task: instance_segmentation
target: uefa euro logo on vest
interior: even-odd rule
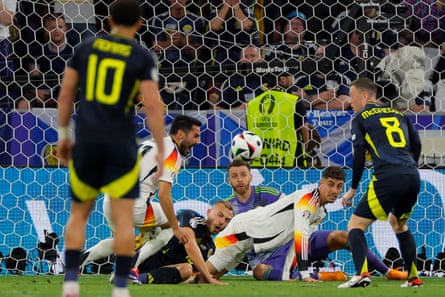
[[[277,90],[266,90],[266,91],[249,101],[247,105],[247,116],[246,114],[247,129],[255,133],[260,136],[263,142],[263,149],[260,157],[251,161],[251,167],[297,167],[297,156],[304,156],[304,145],[300,130],[304,123],[304,117],[296,112],[296,105],[300,97],[292,94]]]

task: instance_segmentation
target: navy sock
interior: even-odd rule
[[[408,272],[408,279],[416,278],[418,275],[416,259],[417,255],[416,254],[416,246],[415,241],[409,229],[408,231],[398,234],[396,234],[401,252],[402,258],[403,258],[405,267]]]
[[[64,281],[78,281],[79,270],[81,253],[80,250],[66,250],[65,253],[65,272]]]
[[[353,229],[348,232],[348,241],[349,247],[352,253],[357,275],[361,275],[363,273],[368,272],[367,259],[366,257],[368,249],[366,239],[362,230],[358,229]]]
[[[115,279],[114,283],[115,287],[120,288],[126,288],[128,283],[128,277],[132,264],[133,257],[130,256],[116,255],[116,259],[115,261],[116,265],[115,272]]]

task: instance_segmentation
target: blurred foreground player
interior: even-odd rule
[[[85,227],[96,198],[101,192],[112,196],[111,209],[111,219],[115,227],[114,253],[116,254],[116,275],[112,297],[130,297],[127,280],[134,254],[134,246],[128,243],[134,241],[133,224],[133,212],[134,200],[139,194],[139,157],[137,151],[136,130],[134,119],[136,99],[139,91],[144,98],[144,104],[150,130],[158,146],[156,179],[162,172],[162,158],[164,150],[162,139],[165,130],[163,110],[159,96],[157,66],[152,55],[134,40],[135,34],[142,24],[140,3],[136,0],[115,0],[110,7],[110,24],[112,28],[111,34],[86,40],[78,46],[65,71],[58,99],[59,138],[58,151],[61,162],[69,167],[69,177],[72,200],[69,219],[65,231],[65,255],[66,271],[63,284],[62,297],[79,297],[78,276],[81,252],[85,239]],[[76,126],[76,141],[74,148],[70,138],[69,127],[75,98],[79,98]]]

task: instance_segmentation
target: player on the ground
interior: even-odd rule
[[[252,178],[249,162],[234,160],[228,165],[228,180],[233,189],[234,193],[228,200],[232,205],[235,214],[242,213],[261,206],[265,206],[278,200],[283,194],[279,191],[273,188],[265,186],[251,186]],[[273,250],[258,254],[256,254],[252,251],[248,253],[249,264],[253,267],[253,276],[258,280],[285,280],[295,278],[298,274],[292,275],[285,267],[287,258],[294,255],[290,254],[293,238],[288,243]],[[347,231],[342,231],[321,230],[315,231],[310,235],[308,252],[309,264],[319,260],[323,260],[327,258],[329,253],[341,249],[348,249],[347,240]],[[407,279],[407,273],[394,270],[389,268],[369,250],[368,254],[370,265],[389,279]],[[344,272],[334,272],[336,273],[322,272],[324,273],[314,274],[311,277],[322,280],[332,280],[345,279]]]
[[[178,173],[182,165],[183,159],[189,155],[192,147],[200,143],[200,130],[201,122],[193,117],[178,114],[171,124],[169,136],[164,137],[163,175],[157,180],[154,175],[157,169],[157,165],[153,163],[154,159],[157,154],[157,145],[153,142],[149,140],[142,143],[139,148],[142,158],[139,178],[140,190],[140,196],[135,200],[134,211],[134,226],[140,233],[137,238],[138,257],[134,264],[134,268],[138,266],[142,261],[148,257],[165,244],[165,240],[169,237],[161,236],[157,240],[153,240],[150,245],[145,245],[153,230],[156,226],[171,227],[175,235],[181,243],[185,244],[188,240],[188,234],[179,225],[173,208],[172,187]],[[101,241],[97,244],[84,252],[82,266],[92,261],[103,258],[112,254],[113,238],[109,238]],[[111,201],[110,197],[106,195],[103,203],[104,213],[113,231],[114,227],[110,219],[110,209]],[[156,194],[160,203],[153,203],[152,200]],[[137,270],[131,273],[137,274]]]
[[[340,284],[338,288],[364,287],[369,285],[371,281],[368,267],[367,250],[367,244],[364,232],[375,220],[388,220],[397,238],[406,270],[408,274],[408,281],[401,286],[406,287],[417,287],[422,286],[422,282],[418,277],[416,261],[416,246],[414,238],[406,225],[417,199],[420,188],[420,177],[417,166],[421,150],[421,142],[417,131],[408,118],[402,113],[388,107],[380,106],[376,101],[377,88],[374,82],[366,78],[361,78],[351,83],[350,91],[351,105],[355,113],[352,123],[352,138],[354,151],[352,187],[344,195],[342,199],[343,205],[348,206],[352,205],[351,200],[355,194],[365,166],[365,155],[367,150],[370,154],[374,169],[373,175],[367,191],[358,204],[348,223],[348,240],[351,250],[357,274],[344,284]]]
[[[310,236],[315,230],[326,214],[324,205],[334,202],[342,190],[345,179],[345,172],[339,167],[327,167],[324,171],[318,187],[312,190],[302,190],[296,191],[279,199],[273,203],[262,207],[258,207],[247,212],[235,215],[226,228],[219,234],[215,240],[216,249],[215,254],[208,259],[207,264],[210,272],[218,278],[235,267],[252,248],[256,253],[260,253],[272,250],[283,245],[293,238],[294,242],[290,247],[294,252],[292,258],[296,257],[296,266],[303,280],[312,282],[317,281],[310,276],[308,269],[308,258]],[[287,263],[289,270],[293,269],[291,264],[293,260]]]
[[[114,251],[116,255],[116,276],[112,293],[113,297],[130,297],[127,286],[127,279],[134,253],[134,247],[127,243],[134,239],[133,224],[133,208],[135,199],[139,193],[138,175],[140,164],[137,151],[136,128],[134,122],[135,106],[138,90],[144,98],[145,109],[150,129],[159,149],[157,156],[153,160],[153,167],[162,164],[162,157],[164,150],[162,139],[165,129],[163,111],[159,94],[157,67],[154,57],[134,40],[135,34],[142,24],[140,2],[135,0],[115,0],[110,7],[110,24],[112,29],[110,34],[85,40],[76,49],[65,70],[58,101],[59,136],[58,153],[62,164],[68,165],[70,186],[72,200],[69,219],[65,231],[65,273],[62,293],[62,297],[79,297],[78,275],[81,253],[85,240],[85,226],[96,199],[100,192],[108,194],[112,197],[111,210],[111,220],[115,227],[115,238]],[[74,147],[70,137],[69,126],[76,97],[78,101],[76,126],[75,131],[76,137]],[[156,178],[162,173],[162,168],[159,168]]]
[[[208,270],[205,262],[210,255],[213,254],[215,247],[212,236],[218,233],[224,229],[233,216],[233,211],[231,206],[228,202],[222,201],[217,201],[207,212],[206,217],[202,216],[195,211],[191,210],[183,210],[179,211],[177,216],[181,227],[188,233],[190,240],[185,244],[181,244],[174,235],[162,249],[152,256],[147,259],[138,266],[139,272],[139,281],[144,284],[173,283],[177,283],[189,279],[194,273],[194,271],[198,272],[203,280],[208,283],[215,284],[225,284],[215,279]]]

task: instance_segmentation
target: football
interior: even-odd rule
[[[254,133],[246,130],[234,136],[231,143],[230,156],[232,160],[238,160],[249,161],[259,157],[261,153],[262,149],[262,141],[260,137]]]

